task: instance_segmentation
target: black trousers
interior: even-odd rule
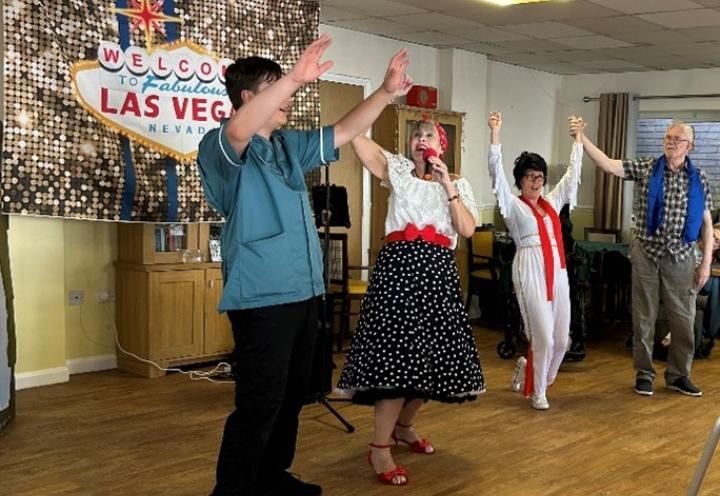
[[[276,474],[289,468],[294,458],[298,429],[298,417],[309,391],[318,328],[317,313],[318,300],[314,298],[303,302],[228,312],[235,340],[235,350],[233,356],[233,371],[235,382],[235,410],[226,420],[217,466],[217,484],[212,496],[241,495],[253,495],[262,496],[269,492],[267,488]]]

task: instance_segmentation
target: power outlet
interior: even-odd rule
[[[81,305],[84,301],[84,290],[71,290],[68,294],[68,305]]]

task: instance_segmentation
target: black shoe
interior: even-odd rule
[[[653,381],[649,378],[641,377],[636,379],[635,388],[635,392],[640,395],[647,396],[652,396],[654,392],[653,391]]]
[[[670,384],[667,385],[667,388],[681,393],[689,396],[698,397],[702,396],[702,391],[692,384],[688,377],[682,376],[684,377],[680,377]]]
[[[275,491],[282,496],[320,496],[322,493],[322,489],[319,485],[303,482],[297,475],[284,471],[275,477],[273,483]]]

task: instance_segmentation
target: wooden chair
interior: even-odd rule
[[[498,286],[499,276],[499,262],[495,259],[493,250],[495,230],[493,226],[480,226],[475,228],[475,232],[468,242],[468,290],[466,302],[466,309],[469,309],[471,301],[473,295],[477,295],[479,299],[479,307],[483,305],[483,296],[487,294],[492,294]]]
[[[366,294],[369,283],[361,278],[362,271],[368,271],[368,281],[372,266],[353,266],[349,265],[348,242],[348,233],[338,233],[334,232],[329,234],[329,285],[327,292],[332,316],[334,322],[336,314],[339,318],[336,346],[336,351],[340,352],[343,348],[343,343],[350,331],[350,317],[359,314],[359,311],[352,311],[352,301],[360,301]],[[324,233],[319,233],[321,246],[324,250]]]
[[[584,232],[584,237],[586,241],[598,242],[614,244],[620,242],[620,233],[618,229],[611,229],[597,228],[585,227]]]

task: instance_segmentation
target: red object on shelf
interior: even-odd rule
[[[437,108],[437,89],[429,86],[414,85],[407,94],[406,100],[408,105],[413,106],[435,109]]]

